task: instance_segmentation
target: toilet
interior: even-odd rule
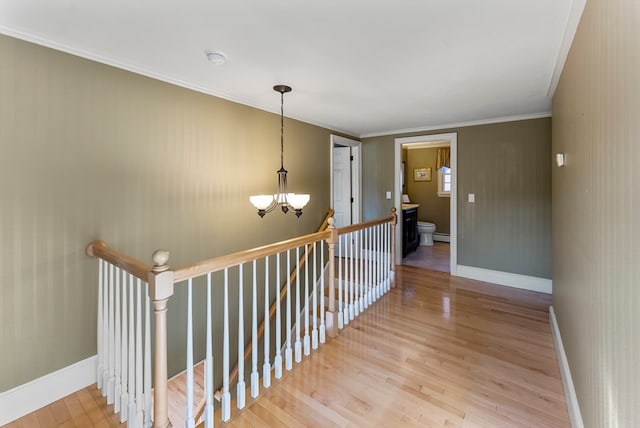
[[[433,234],[436,229],[436,225],[432,223],[426,222],[418,222],[419,245],[424,246],[433,246]]]

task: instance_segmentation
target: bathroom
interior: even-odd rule
[[[450,152],[450,141],[439,141],[437,142],[404,144],[401,151],[402,169],[402,188],[403,218],[402,225],[405,242],[415,236],[415,245],[405,245],[406,250],[403,256],[403,264],[441,271],[449,272],[450,268],[449,242],[450,238],[450,193],[451,187]],[[412,220],[413,216],[417,217],[417,223]]]

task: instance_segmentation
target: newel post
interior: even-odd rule
[[[335,219],[332,217],[328,219],[328,225],[327,229],[331,231],[331,234],[327,241],[328,245],[329,281],[328,279],[329,291],[329,295],[328,310],[326,314],[326,327],[327,333],[330,337],[334,337],[338,335],[337,322],[337,318],[335,292],[335,245],[338,240],[338,231],[335,227]]]
[[[165,250],[156,250],[152,256],[154,264],[148,278],[150,298],[154,306],[155,328],[155,357],[153,370],[154,382],[154,413],[153,428],[166,428],[172,426],[168,418],[167,340],[167,304],[174,291],[174,272],[170,270],[168,264],[169,252]]]
[[[392,215],[393,219],[391,223],[391,258],[390,275],[391,287],[395,288],[396,284],[395,283],[396,254],[396,235],[397,215],[396,208],[392,206],[391,212],[392,210]]]

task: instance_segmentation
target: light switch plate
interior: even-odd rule
[[[389,200],[391,199],[391,193],[392,192],[388,191],[386,193],[386,199]]]
[[[475,203],[475,194],[470,193],[469,195],[468,193],[468,202],[471,203]]]

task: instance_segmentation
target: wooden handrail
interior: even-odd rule
[[[106,242],[99,240],[94,240],[88,244],[85,251],[88,256],[100,258],[124,270],[145,282],[149,280],[149,274],[152,270],[152,266],[144,263],[117,251],[107,246]]]
[[[200,262],[175,270],[175,282],[180,282],[212,272],[218,271],[228,267],[233,266],[273,255],[307,244],[327,239],[332,234],[328,231],[314,233],[268,245],[256,248],[214,258]]]
[[[362,223],[354,224],[342,227],[337,229],[339,235],[343,235],[352,232],[365,229],[374,226],[382,224],[394,222],[396,218],[395,215],[390,215],[390,216],[370,221]]]

